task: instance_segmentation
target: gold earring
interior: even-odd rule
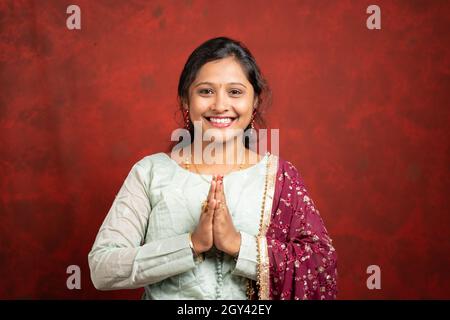
[[[190,128],[190,122],[189,113],[189,109],[186,109],[186,111],[184,115],[185,128],[189,130]]]
[[[251,129],[255,129],[255,124],[254,124],[256,112],[256,107],[253,111],[251,123]]]
[[[186,158],[183,163],[184,166],[186,170],[189,170],[190,166],[190,163],[189,158]]]

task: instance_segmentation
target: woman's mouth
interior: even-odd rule
[[[225,128],[230,126],[234,123],[237,118],[238,117],[204,117],[208,122],[210,124],[214,127],[219,128]]]

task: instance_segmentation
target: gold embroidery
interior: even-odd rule
[[[261,212],[261,217],[258,236],[257,237],[257,285],[259,289],[258,292],[258,299],[262,300],[266,300],[270,299],[269,289],[270,281],[269,261],[266,234],[270,223],[275,184],[276,174],[278,167],[278,157],[270,154],[267,162],[265,182]],[[252,290],[248,290],[249,294]]]

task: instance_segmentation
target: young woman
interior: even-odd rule
[[[294,166],[280,157],[267,152],[261,155],[252,149],[242,133],[263,123],[261,115],[268,89],[254,58],[248,49],[237,41],[222,36],[207,41],[194,50],[186,62],[179,81],[178,96],[190,139],[184,143],[182,159],[175,157],[175,147],[170,154],[162,152],[147,156],[135,163],[117,195],[108,214],[101,227],[89,256],[89,263],[92,281],[97,289],[104,290],[145,287],[144,299],[336,299],[337,257],[330,238],[319,213],[307,191],[303,180]],[[209,132],[214,139],[205,139],[203,132]],[[201,161],[211,157],[213,161]]]

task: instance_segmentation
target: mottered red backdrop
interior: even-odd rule
[[[244,42],[255,56],[273,91],[273,104],[267,115],[269,128],[280,128],[280,156],[292,162],[300,171],[333,239],[339,258],[338,299],[450,298],[449,272],[450,268],[449,161],[449,59],[450,1],[196,1],[25,1],[0,1],[0,277],[0,298],[66,298],[86,299],[109,298],[139,298],[143,290],[97,291],[90,280],[87,256],[101,224],[132,165],[143,157],[167,149],[172,130],[176,128],[176,88],[179,75],[188,56],[203,41],[216,36],[227,36]],[[366,7],[376,3],[381,9],[381,30],[368,30]],[[81,8],[81,30],[68,30],[66,9],[72,3]],[[66,267],[77,264],[81,269],[81,290],[68,290]],[[369,290],[366,285],[368,265],[378,265],[381,270],[381,290]]]

